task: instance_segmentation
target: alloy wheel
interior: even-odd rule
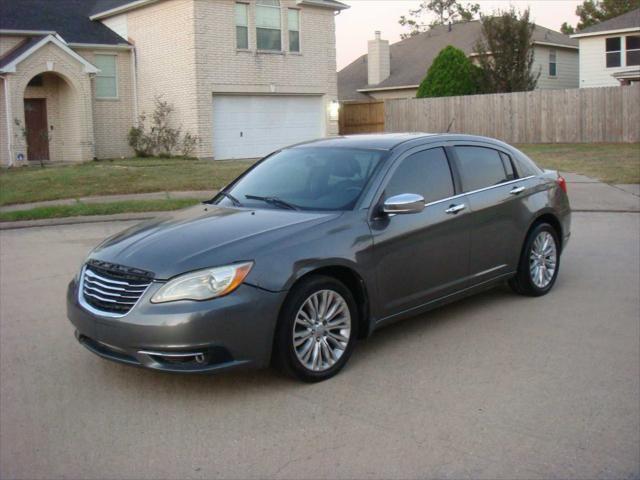
[[[547,287],[553,279],[555,274],[557,263],[557,250],[556,243],[552,235],[547,231],[541,231],[536,237],[532,245],[529,259],[530,273],[531,280],[536,287],[543,289]]]
[[[322,372],[328,370],[336,364],[344,353],[348,346],[351,332],[351,316],[347,302],[340,294],[332,290],[320,290],[308,297],[297,312],[293,326],[292,338],[294,350],[299,361],[306,369],[316,372]]]

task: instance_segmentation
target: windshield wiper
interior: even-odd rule
[[[219,195],[227,198],[231,201],[233,205],[237,207],[241,207],[243,206],[239,200],[231,194],[227,192],[223,191],[221,191],[217,194]]]
[[[245,195],[245,198],[252,200],[257,200],[274,205],[278,207],[293,210],[300,210],[300,208],[288,202],[283,200],[276,197],[271,197],[252,195]]]

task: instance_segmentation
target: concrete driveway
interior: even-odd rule
[[[0,241],[0,478],[432,478],[638,478],[640,474],[640,215],[636,213],[575,213],[573,238],[563,259],[559,280],[552,294],[540,299],[522,298],[501,288],[380,331],[358,347],[347,369],[332,381],[305,386],[268,371],[244,372],[215,376],[175,376],[126,367],[97,358],[77,344],[65,315],[64,298],[66,286],[89,247],[131,223],[119,222],[1,231]]]

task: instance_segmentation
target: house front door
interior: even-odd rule
[[[49,151],[48,128],[46,103],[46,99],[24,99],[27,152],[27,158],[31,161],[38,161],[49,160]]]

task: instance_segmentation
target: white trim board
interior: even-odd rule
[[[573,34],[569,36],[572,38],[580,38],[592,36],[602,36],[615,34],[620,33],[625,33],[640,32],[640,27],[632,27],[628,28],[608,30],[595,32],[579,33]]]
[[[43,38],[30,48],[11,61],[4,67],[0,71],[2,73],[15,73],[17,65],[41,48],[49,43],[52,43],[83,65],[83,71],[86,73],[95,73],[99,72],[99,69],[71,49],[62,38],[56,35],[49,34]]]

